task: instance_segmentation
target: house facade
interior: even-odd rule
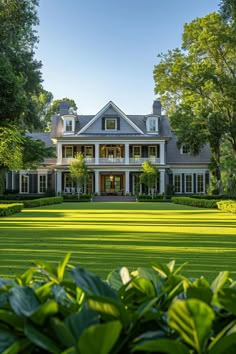
[[[76,187],[70,175],[69,169],[70,163],[76,154],[80,152],[84,155],[87,164],[90,170],[84,193],[123,195],[131,193],[135,194],[146,192],[145,186],[139,184],[142,163],[148,159],[160,171],[156,183],[156,193],[164,194],[171,185],[174,189],[176,194],[185,194],[206,193],[209,182],[209,173],[210,151],[208,145],[204,146],[199,155],[195,156],[190,155],[187,146],[177,147],[177,140],[170,128],[168,118],[161,111],[161,105],[160,101],[154,101],[151,113],[146,115],[127,115],[110,100],[96,115],[78,115],[73,113],[65,102],[60,105],[59,114],[53,117],[51,133],[35,133],[30,135],[34,138],[43,140],[47,146],[53,144],[56,148],[56,159],[46,159],[40,168],[30,171],[11,172],[7,174],[6,183],[6,189],[24,194],[30,193],[35,194],[43,194],[51,190],[59,194],[76,192]]]

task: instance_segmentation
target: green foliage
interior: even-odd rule
[[[220,14],[212,13],[204,17],[196,19],[184,26],[182,48],[170,51],[166,54],[159,55],[160,61],[154,70],[155,91],[159,96],[170,118],[172,128],[178,136],[179,144],[188,144],[192,154],[198,154],[204,144],[209,143],[215,164],[216,185],[218,193],[222,192],[221,177],[221,146],[224,141],[228,141],[232,149],[236,152],[236,127],[235,104],[235,88],[236,38],[233,23],[224,21]]]
[[[43,141],[38,139],[34,139],[28,136],[24,136],[26,137],[23,137],[23,151],[22,155],[23,161],[23,166],[25,169],[30,168],[36,168],[39,164],[43,162],[45,158],[54,157],[56,156],[54,147],[46,147],[44,142]]]
[[[159,176],[159,174],[158,170],[155,166],[154,167],[150,161],[147,160],[143,162],[141,169],[140,179],[140,183],[142,183],[150,189],[152,190],[152,198],[153,196],[154,190],[156,185],[156,181]]]
[[[189,279],[180,275],[181,266],[176,268],[174,260],[168,264],[155,262],[148,268],[139,268],[131,273],[125,268],[117,269],[110,273],[106,281],[78,266],[74,267],[68,264],[71,254],[67,254],[57,266],[46,262],[36,261],[34,266],[13,280],[0,279],[0,351],[6,353],[28,353],[41,352],[50,353],[107,354],[112,353],[117,354],[142,352],[149,353],[182,354],[231,354],[236,346],[236,308],[235,303],[236,291],[227,271],[223,272],[210,284],[205,278]]]
[[[225,200],[223,201],[218,201],[217,204],[218,209],[219,209],[225,212],[228,212],[236,214],[236,201],[230,200],[225,201]]]
[[[21,168],[22,166],[22,146],[23,140],[21,135],[13,125],[12,127],[8,126],[0,127],[0,171],[2,167],[3,168],[4,168],[12,170],[17,170]]]
[[[50,131],[51,129],[51,120],[52,116],[58,114],[59,112],[59,107],[61,102],[67,102],[70,106],[70,108],[74,110],[75,113],[77,111],[77,107],[75,102],[73,99],[65,98],[61,98],[63,99],[54,100],[48,108],[44,118],[44,130],[46,131]]]
[[[195,207],[212,208],[217,208],[217,203],[216,205],[217,200],[212,199],[208,199],[184,197],[172,197],[171,200],[173,203],[187,205]]]
[[[79,198],[81,191],[83,187],[86,183],[88,176],[89,171],[85,161],[85,159],[82,153],[77,153],[74,159],[74,160],[71,161],[69,168],[71,175],[71,176],[75,181],[77,185],[77,189],[78,197]]]
[[[63,202],[63,197],[58,196],[58,197],[39,198],[38,199],[28,200],[26,200],[22,201],[23,204],[25,208],[29,208],[36,207],[40,206],[47,205],[59,204]]]
[[[20,203],[8,204],[1,204],[1,201],[0,203],[0,216],[8,216],[13,214],[18,213],[22,210],[23,206],[24,205]]]

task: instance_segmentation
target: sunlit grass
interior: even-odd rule
[[[112,269],[124,265],[132,269],[138,266],[146,266],[150,261],[155,260],[167,262],[175,258],[178,264],[186,261],[189,262],[184,271],[186,275],[193,276],[204,274],[212,278],[217,272],[226,269],[236,273],[236,216],[213,210],[200,209],[166,203],[66,203],[59,205],[48,206],[32,209],[25,209],[22,213],[0,219],[0,276],[11,276],[22,271],[32,264],[33,260],[42,259],[57,262],[68,251],[72,252],[72,263],[79,263],[86,268],[104,276]]]

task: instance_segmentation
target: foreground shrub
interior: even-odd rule
[[[217,205],[218,209],[219,209],[225,212],[235,213],[236,215],[236,201],[230,200],[226,200],[228,201],[221,201],[217,202]]]
[[[236,346],[236,306],[235,302],[236,292],[235,283],[229,277],[228,272],[221,272],[211,284],[203,277],[196,279],[189,279],[179,274],[181,267],[176,269],[174,260],[166,265],[154,261],[149,268],[139,268],[131,273],[127,268],[116,269],[109,274],[106,281],[102,281],[97,275],[88,272],[79,266],[66,268],[70,255],[68,255],[55,267],[50,263],[37,261],[35,266],[14,280],[0,279],[0,353],[20,353],[111,354],[148,353],[184,354],[213,354],[234,353]]]
[[[20,203],[17,203],[13,204],[0,204],[0,216],[8,216],[13,214],[18,213],[22,210],[23,206],[24,205]]]
[[[59,204],[63,202],[63,197],[59,197],[61,196],[57,197],[52,197],[36,199],[31,200],[27,200],[23,201],[24,206],[25,208],[30,207],[28,208],[42,206],[46,205]]]
[[[172,197],[171,200],[173,203],[186,205],[195,207],[210,208],[217,208],[217,201],[215,200],[209,199],[201,199],[189,197]]]

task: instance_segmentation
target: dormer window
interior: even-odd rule
[[[188,144],[185,144],[181,146],[180,151],[181,154],[190,154],[190,148]]]
[[[62,116],[62,118],[64,121],[64,133],[73,133],[75,129],[75,121],[73,116]]]
[[[157,133],[158,131],[158,117],[148,117],[146,122],[147,132],[152,133]]]
[[[117,119],[113,118],[106,118],[105,121],[105,130],[117,130]]]

